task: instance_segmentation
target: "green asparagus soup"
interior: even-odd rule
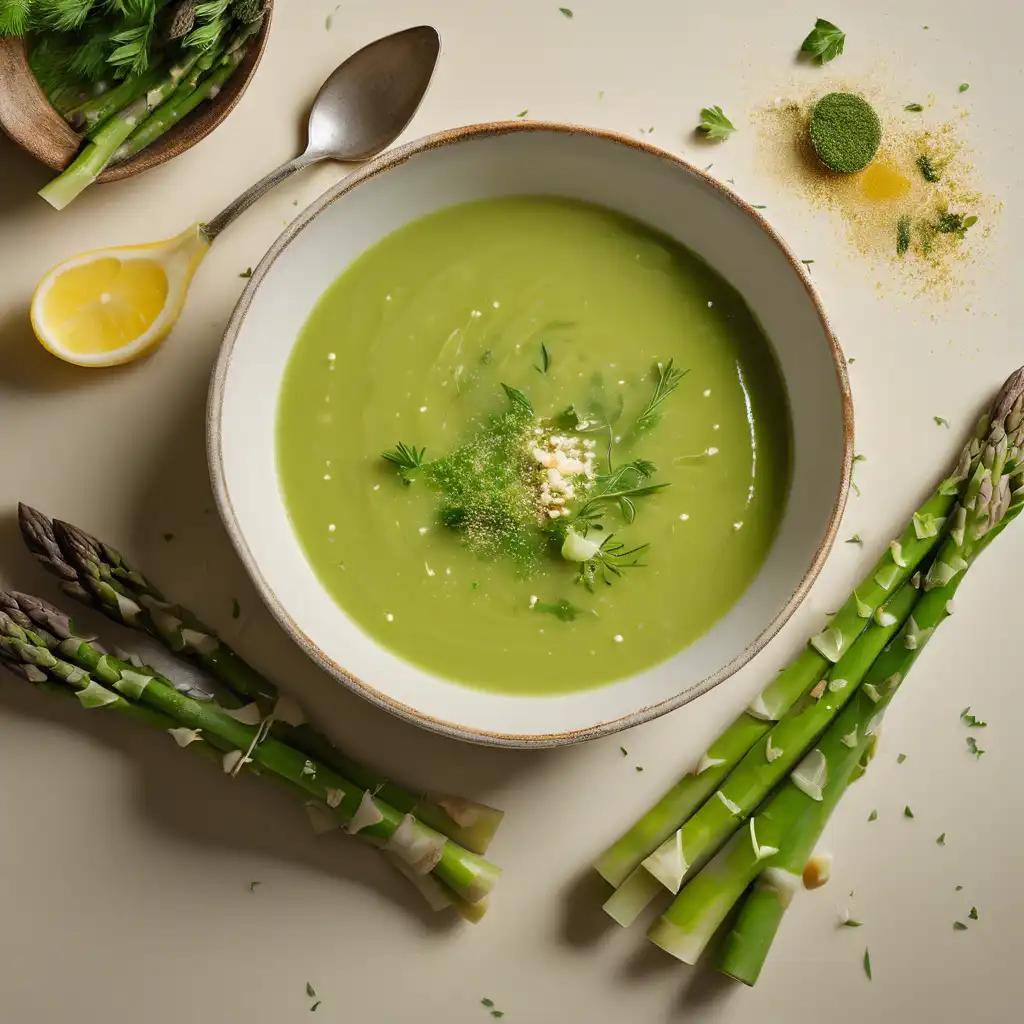
[[[731,607],[758,572],[781,519],[789,485],[790,429],[785,390],[767,340],[740,295],[693,253],[643,225],[602,208],[560,199],[523,196],[481,201],[442,210],[398,230],[362,255],[323,295],[297,340],[283,383],[278,412],[278,464],[286,506],[310,564],[342,609],[381,644],[428,671],[471,686],[509,693],[563,693],[613,681],[662,662],[701,636]]]

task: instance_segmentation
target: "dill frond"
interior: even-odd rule
[[[666,364],[658,364],[656,368],[657,374],[654,393],[644,410],[637,419],[634,428],[635,434],[639,435],[653,428],[660,421],[661,415],[660,407],[664,402],[678,387],[682,379],[690,370],[677,370],[672,359]]]
[[[34,0],[0,0],[0,37],[9,36],[18,37],[26,35],[32,24]]]

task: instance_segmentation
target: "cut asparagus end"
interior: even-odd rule
[[[622,927],[629,927],[658,894],[665,891],[663,884],[643,867],[637,867],[604,904],[603,908],[608,915]]]
[[[485,854],[504,817],[504,812],[489,805],[464,799],[455,795],[439,793],[427,793],[425,802],[418,805],[415,811],[416,817],[425,824],[446,835],[458,844],[475,853]]]
[[[662,917],[649,929],[648,936],[651,941],[682,962],[692,965],[696,964],[714,933],[706,934],[702,931],[691,933],[683,930]]]
[[[774,888],[758,881],[744,899],[735,923],[725,940],[719,967],[721,972],[749,986],[753,986],[757,981],[766,960],[771,945],[783,919],[785,908]]]
[[[643,861],[642,868],[664,887],[674,894],[678,892],[689,867],[683,852],[682,841],[682,831],[680,828]]]

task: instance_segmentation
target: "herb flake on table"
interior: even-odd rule
[[[914,814],[911,808],[907,805],[904,809],[904,816],[909,819],[914,819]]]
[[[965,82],[960,84],[958,88],[958,92],[963,93],[969,90],[970,84]]]
[[[623,757],[624,757],[628,756],[628,752],[626,748],[620,746],[620,751]]]
[[[698,130],[704,132],[709,140],[725,141],[737,129],[723,111],[721,106],[703,107],[700,112],[701,121],[698,125]],[[707,165],[709,169],[713,165]]]
[[[873,980],[872,975],[872,967],[869,949],[866,948],[864,953],[863,962],[863,968],[868,980]]]
[[[896,760],[897,764],[902,764],[906,761],[907,757],[906,753],[898,753]]]
[[[845,540],[845,543],[850,544],[855,544],[859,546],[863,547],[863,540],[859,534],[855,534]]]
[[[898,218],[897,223],[897,238],[896,249],[897,255],[902,256],[906,254],[910,247],[911,241],[911,224],[909,216],[903,215]]]
[[[971,707],[967,706],[963,710],[960,715],[961,720],[970,728],[983,728],[987,727],[987,723],[979,719],[971,713]]]
[[[322,1004],[322,1000],[316,1000],[310,1007],[310,1012],[315,1012]]]
[[[943,847],[946,845],[946,833],[944,832],[938,836],[936,840],[936,845]]]
[[[518,118],[525,118],[529,112],[528,108],[519,112],[516,116]]]
[[[845,38],[845,33],[834,24],[822,18],[817,18],[814,27],[801,44],[800,52],[808,53],[821,64],[827,63],[843,53]]]
[[[840,922],[840,927],[857,928],[862,927],[862,922],[853,918],[849,918]]]
[[[571,20],[574,16],[573,10],[565,7],[560,7],[559,10],[564,17]]]
[[[316,998],[316,993],[311,983],[307,981],[305,988],[307,996],[311,998]]]
[[[964,931],[968,930],[968,926],[960,921],[953,921],[953,929],[956,931]]]
[[[929,155],[922,153],[917,160],[917,166],[921,173],[923,178],[930,183],[937,183],[941,178],[941,171],[934,163]]]
[[[966,741],[969,751],[974,755],[976,759],[980,760],[981,756],[985,753],[985,750],[979,748],[973,736],[967,736]]]
[[[868,817],[868,822],[872,822],[876,821],[878,817],[878,813],[876,809],[873,809],[870,813]]]
[[[485,1007],[490,1009],[494,1007],[495,1005],[494,1001],[489,998],[485,998],[481,999],[481,1004]]]
[[[923,112],[924,108],[920,103],[913,102],[905,105],[904,110],[907,112],[914,112],[916,113]]]
[[[250,893],[255,892],[256,888],[262,884],[259,880],[253,880],[249,882],[248,888]]]
[[[943,426],[948,429],[950,428],[950,424],[947,418],[939,416],[933,416],[933,419],[936,425]]]
[[[968,917],[973,920],[978,920],[979,918],[978,912],[976,907],[972,906],[969,912]]]
[[[253,271],[252,267],[249,267],[244,271],[238,274],[239,278],[245,279],[249,279],[253,276]]]

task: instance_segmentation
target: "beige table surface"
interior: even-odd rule
[[[231,120],[194,151],[141,178],[93,190],[59,216],[34,196],[47,174],[0,138],[0,581],[53,596],[56,591],[20,547],[13,516],[18,498],[82,525],[131,552],[153,577],[224,628],[230,641],[303,699],[354,752],[431,786],[459,789],[507,808],[507,823],[492,852],[507,870],[488,919],[474,929],[426,919],[405,886],[366,848],[338,837],[314,839],[300,810],[255,780],[232,781],[141,729],[59,705],[6,676],[0,678],[0,1023],[278,1024],[309,1019],[308,981],[322,999],[317,1021],[483,1024],[487,996],[514,1022],[951,1022],[1019,1021],[1024,798],[1014,728],[1024,717],[1020,664],[1021,617],[1013,594],[1024,564],[1024,528],[1016,527],[982,563],[888,719],[881,754],[866,778],[849,793],[824,840],[837,857],[832,884],[794,905],[765,976],[753,992],[675,963],[634,932],[605,927],[586,865],[696,754],[837,603],[930,483],[982,402],[1024,355],[1018,315],[1022,264],[1022,8],[1005,0],[836,0],[827,8],[809,3],[572,0],[572,21],[546,0],[281,0],[263,68]],[[104,244],[159,239],[214,211],[298,146],[300,116],[322,78],[351,50],[374,37],[424,20],[440,28],[445,48],[433,89],[408,135],[518,114],[605,126],[634,134],[653,126],[652,142],[707,163],[766,212],[808,260],[854,365],[862,496],[850,502],[842,536],[860,532],[867,547],[839,544],[817,586],[788,627],[751,666],[694,705],[630,733],[578,748],[537,754],[461,746],[389,719],[316,672],[261,608],[212,510],[202,442],[207,377],[244,271],[302,206],[344,172],[324,166],[286,183],[220,240],[201,271],[176,334],[152,359],[111,372],[83,371],[55,362],[33,343],[25,308],[37,278],[59,258]],[[871,267],[851,253],[839,224],[759,173],[750,130],[706,156],[689,135],[701,105],[719,102],[745,126],[745,112],[817,71],[793,67],[792,52],[819,13],[838,21],[849,35],[841,70],[909,101],[934,96],[939,115],[961,105],[983,187],[1006,202],[968,293],[943,306],[878,291]],[[986,721],[980,762],[969,756],[958,712],[969,703]],[[839,908],[851,906],[864,928],[837,929]],[[980,916],[965,933],[951,928],[975,904]],[[874,982],[860,968],[865,944],[871,946]]]

